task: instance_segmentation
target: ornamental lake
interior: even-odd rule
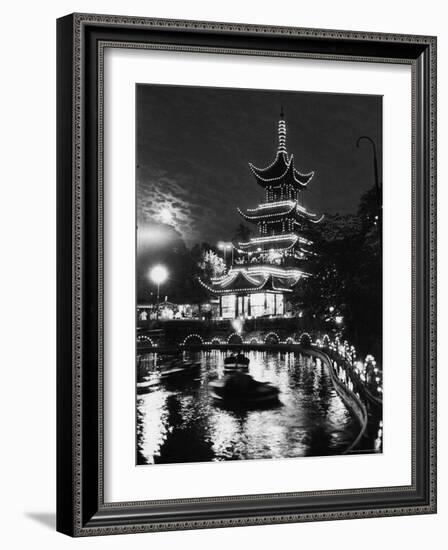
[[[197,462],[248,459],[288,458],[310,456],[338,455],[344,453],[356,438],[360,430],[359,422],[336,392],[327,367],[319,358],[295,353],[252,351],[247,354],[250,360],[249,373],[256,380],[269,382],[280,388],[280,404],[264,409],[226,408],[215,402],[209,393],[208,382],[224,377],[224,352],[215,350],[204,352],[184,352],[185,359],[201,362],[200,372],[195,377],[178,382],[160,381],[159,357],[154,353],[140,355],[138,359],[139,379],[150,383],[143,393],[137,392],[137,465],[151,464]],[[367,442],[368,452],[376,452],[373,438]]]

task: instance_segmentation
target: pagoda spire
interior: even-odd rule
[[[278,153],[282,153],[286,155],[287,154],[286,145],[286,123],[284,119],[284,116],[283,105],[281,106],[280,119],[278,125],[278,136],[279,140],[278,149]]]

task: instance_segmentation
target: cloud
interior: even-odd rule
[[[374,96],[224,89],[178,86],[138,85],[137,91],[137,211],[139,224],[170,222],[189,246],[199,241],[215,242],[230,239],[238,225],[243,221],[237,212],[237,206],[244,208],[253,207],[264,200],[264,191],[255,181],[248,167],[249,160],[258,166],[266,166],[274,159],[277,143],[276,129],[280,104],[285,106],[288,132],[287,143],[289,152],[294,154],[298,169],[302,171],[315,170],[317,175],[302,198],[305,206],[318,213],[356,211],[361,194],[372,186],[372,161],[369,152],[356,149],[356,138],[360,135],[369,135],[376,139],[381,153],[381,99]]]
[[[137,189],[137,216],[139,225],[145,225],[157,223],[166,223],[166,212],[170,213],[170,223],[183,237],[186,243],[190,246],[196,242],[203,241],[213,242],[229,237],[228,232],[233,232],[234,228],[239,222],[234,199],[229,199],[228,194],[216,185],[216,180],[206,174],[199,178],[180,172],[170,171],[160,168],[154,168],[140,165],[138,170]],[[197,174],[200,170],[193,170],[191,174]]]

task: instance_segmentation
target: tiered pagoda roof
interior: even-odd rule
[[[297,245],[308,245],[312,244],[310,241],[294,233],[289,234],[275,235],[270,236],[254,238],[247,242],[238,242],[238,248],[245,252],[258,252],[269,251],[274,249],[278,252],[286,251]]]
[[[201,283],[208,290],[218,295],[232,294],[243,295],[262,292],[281,294],[292,292],[293,287],[301,279],[311,275],[303,268],[307,258],[314,253],[310,250],[312,242],[303,237],[299,232],[304,221],[318,223],[323,217],[309,211],[299,203],[301,193],[314,176],[314,172],[302,173],[295,168],[293,155],[288,155],[286,147],[286,126],[282,110],[278,128],[278,146],[274,162],[265,168],[258,168],[251,164],[249,166],[258,183],[265,188],[265,202],[261,203],[255,208],[250,208],[244,211],[238,208],[240,215],[246,220],[258,226],[258,235],[245,242],[233,243],[234,249],[239,252],[238,262],[224,276],[211,279],[211,284]]]
[[[283,185],[290,185],[294,187],[306,187],[313,177],[315,172],[302,173],[295,168],[293,155],[288,156],[286,145],[286,123],[283,117],[283,108],[278,125],[278,147],[275,159],[271,164],[264,168],[259,168],[250,163],[249,166],[256,179],[257,183],[264,187]]]
[[[311,172],[303,174],[294,168],[294,159],[293,155],[288,159],[287,153],[277,151],[276,158],[272,164],[265,168],[258,168],[249,162],[249,166],[256,179],[257,183],[264,187],[280,185],[281,184],[289,184],[295,187],[306,187],[313,177],[315,172]]]
[[[305,219],[313,223],[317,223],[323,219],[323,217],[309,211],[298,203],[296,200],[285,200],[287,201],[282,201],[260,204],[257,208],[249,209],[243,211],[238,207],[238,211],[245,220],[254,223],[258,223],[262,221],[268,221],[280,220],[284,218],[296,218],[297,221],[301,221],[301,219]]]
[[[211,292],[218,294],[234,294],[242,291],[246,294],[262,292],[270,292],[277,293],[292,292],[292,287],[299,279],[303,275],[302,271],[298,276],[279,276],[272,273],[268,273],[256,275],[249,274],[246,270],[238,269],[231,269],[225,277],[212,280],[212,286],[208,285],[202,281],[199,282]]]

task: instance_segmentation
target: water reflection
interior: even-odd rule
[[[339,454],[347,448],[359,432],[358,422],[351,414],[335,391],[325,365],[318,359],[291,353],[250,352],[249,374],[258,380],[272,383],[280,389],[280,405],[264,410],[226,409],[217,405],[209,395],[208,382],[224,375],[224,352],[213,351],[187,355],[189,359],[200,361],[202,370],[196,378],[176,382],[160,381],[156,354],[148,354],[139,359],[138,378],[145,383],[144,393],[137,393],[137,464],[144,464],[291,457]]]

